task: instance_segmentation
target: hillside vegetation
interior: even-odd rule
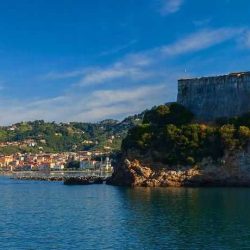
[[[250,114],[246,114],[242,116],[229,119],[221,119],[213,124],[205,124],[195,123],[193,114],[182,106],[176,103],[168,105],[163,105],[156,107],[145,113],[143,123],[130,129],[127,136],[122,143],[122,153],[128,156],[133,152],[137,152],[139,158],[149,158],[153,161],[163,163],[169,165],[192,165],[200,162],[203,158],[210,157],[215,161],[221,158],[226,152],[234,152],[238,150],[245,150],[250,138]]]
[[[1,145],[0,150],[0,154],[10,154],[18,152],[59,152],[68,151],[91,150],[100,150],[115,151],[120,149],[121,142],[126,135],[128,130],[128,129],[142,122],[142,114],[131,116],[121,122],[114,120],[107,120],[97,123],[86,123],[78,122],[64,123],[46,122],[42,120],[39,120],[31,122],[25,122],[14,124],[11,126],[0,127],[0,141]],[[29,141],[34,142],[32,145],[28,145]]]

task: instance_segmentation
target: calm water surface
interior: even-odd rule
[[[134,189],[114,187],[105,185],[79,186],[65,186],[60,183],[54,183],[10,180],[6,177],[0,177],[0,249],[42,249],[157,249],[250,249],[250,189],[245,188],[204,188],[188,189],[182,188],[156,189],[138,188]]]

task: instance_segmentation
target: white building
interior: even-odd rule
[[[112,165],[111,164],[111,159],[110,161],[109,157],[106,157],[104,161],[104,163],[101,159],[100,169],[104,171],[112,171],[113,169]]]
[[[81,170],[88,169],[95,169],[96,165],[96,161],[90,160],[83,160],[81,161],[80,162],[80,168]]]

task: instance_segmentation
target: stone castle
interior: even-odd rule
[[[207,121],[211,121],[223,117],[231,117],[243,114],[250,111],[250,72],[240,72],[238,73],[233,73],[226,75],[209,77],[205,77],[189,79],[182,79],[178,80],[178,93],[177,102],[183,105],[187,108],[193,112],[198,120]]]

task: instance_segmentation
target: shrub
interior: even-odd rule
[[[149,124],[157,126],[163,126],[167,124],[174,124],[178,126],[190,123],[191,122],[193,118],[193,114],[183,106],[179,104],[175,103],[171,103],[173,104],[165,105],[161,105],[150,110],[145,113],[143,121],[144,124]]]
[[[194,165],[195,161],[195,159],[194,158],[189,156],[189,158],[188,156],[186,160],[187,164],[192,165]]]
[[[250,139],[250,130],[248,126],[242,126],[241,123],[250,124],[250,115],[245,115],[240,118],[234,118],[230,119],[230,124],[224,124],[220,126],[216,125],[195,124],[191,123],[193,118],[193,114],[179,104],[174,103],[169,105],[163,105],[155,107],[151,110],[146,112],[143,121],[143,125],[137,126],[130,130],[122,145],[122,150],[125,151],[129,149],[139,149],[142,154],[151,155],[154,161],[161,162],[170,165],[175,165],[179,164],[184,165],[192,165],[201,161],[203,158],[210,157],[214,160],[221,158],[226,151],[239,150],[245,149]]]

